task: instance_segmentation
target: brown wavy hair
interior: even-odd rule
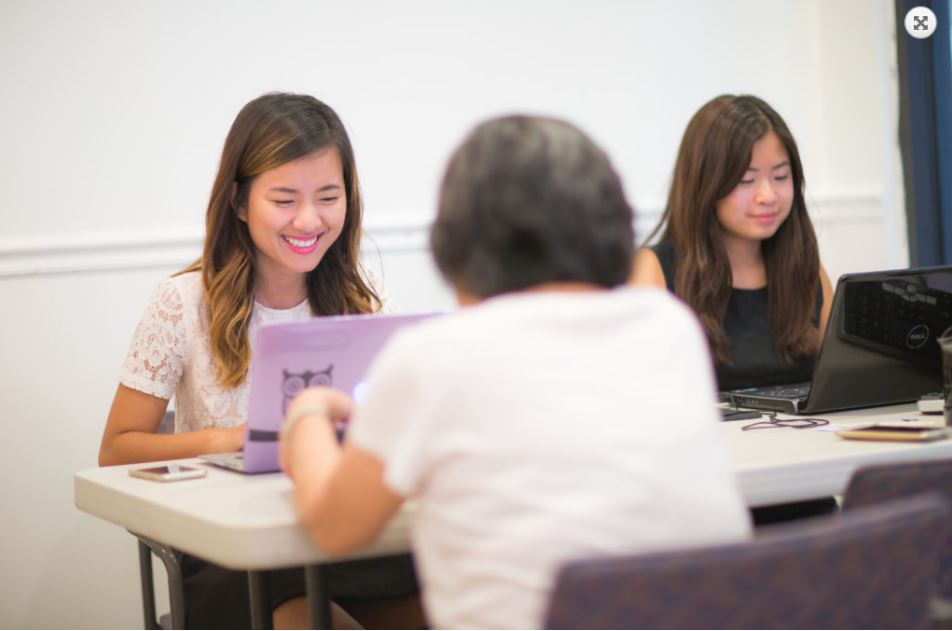
[[[772,130],[785,147],[790,162],[794,194],[791,212],[775,234],[761,243],[766,266],[768,314],[773,344],[785,362],[814,353],[820,343],[814,313],[819,283],[819,256],[815,233],[805,205],[803,169],[796,142],[782,117],[763,100],[751,95],[721,95],[706,103],[690,120],[679,149],[666,208],[659,224],[648,240],[663,229],[661,241],[671,241],[678,259],[674,283],[675,294],[690,305],[698,315],[708,335],[714,355],[719,363],[730,364],[730,345],[722,325],[732,287],[732,275],[729,261],[720,237],[721,231],[714,205],[731,193],[743,177],[750,164],[753,145]]]
[[[380,310],[381,302],[374,289],[364,281],[359,256],[362,216],[362,205],[353,149],[342,122],[330,107],[311,96],[285,93],[270,93],[252,100],[239,112],[226,138],[206,214],[206,234],[201,258],[180,273],[200,270],[208,313],[211,350],[216,365],[218,385],[235,388],[245,380],[250,362],[251,350],[247,332],[254,302],[255,248],[246,223],[239,218],[237,209],[246,204],[252,182],[261,173],[330,147],[337,151],[341,159],[346,195],[346,214],[341,234],[327,251],[317,267],[306,275],[308,301],[315,316],[374,312]]]

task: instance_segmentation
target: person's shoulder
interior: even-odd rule
[[[402,375],[441,374],[445,373],[445,369],[456,363],[461,352],[459,345],[461,338],[456,324],[457,314],[446,314],[438,313],[430,317],[414,323],[403,326],[392,334],[374,361],[374,372],[397,373]]]
[[[641,249],[636,253],[634,263],[633,270],[629,284],[635,286],[649,286],[666,287],[666,278],[663,264],[655,251],[649,247]]]
[[[199,270],[194,271],[178,272],[163,278],[155,285],[157,289],[166,291],[173,290],[182,293],[190,293],[201,292],[202,284],[202,276]]]
[[[677,250],[674,243],[671,239],[665,239],[643,247],[642,252],[646,251],[650,252],[655,256],[662,268],[666,270],[675,266],[677,259]]]
[[[466,326],[468,309],[460,309],[450,312],[438,312],[427,318],[402,328],[395,336],[402,341],[404,345],[419,348],[424,348],[438,344],[440,340],[452,339],[459,333],[460,329]]]
[[[685,309],[686,307],[682,301],[668,291],[660,287],[653,285],[639,285],[635,286],[627,286],[616,289],[615,294],[623,298],[634,303],[648,305],[656,309],[668,309],[678,311]]]
[[[669,327],[676,328],[683,326],[698,327],[696,315],[690,307],[669,291],[656,286],[641,285],[617,290],[623,301],[629,303],[631,309],[637,312],[670,324]]]
[[[169,322],[174,325],[181,321],[183,315],[196,313],[203,301],[203,296],[201,272],[193,271],[171,275],[161,280],[156,284],[151,296],[147,310],[157,314],[160,319]]]
[[[476,348],[493,342],[486,337],[492,337],[495,318],[489,317],[478,307],[466,307],[447,312],[440,312],[423,320],[400,328],[391,338],[387,345],[387,354],[391,357],[396,357],[398,362],[411,362],[418,366],[446,366],[458,361],[459,356],[471,353]]]
[[[675,248],[673,242],[669,238],[644,247],[644,249],[647,249],[655,253],[659,258],[664,257],[673,257],[675,253]]]
[[[673,290],[672,284],[676,268],[676,254],[672,241],[662,241],[657,243],[643,247],[636,253],[631,283],[633,285],[652,285]]]
[[[202,279],[201,271],[196,270],[182,273],[177,273],[163,279],[157,284],[157,293],[170,294],[174,295],[184,303],[189,304],[194,304],[200,301],[203,294]]]

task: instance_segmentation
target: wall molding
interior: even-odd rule
[[[114,272],[139,269],[183,267],[198,257],[201,251],[202,229],[185,229],[165,231],[130,231],[123,233],[88,233],[47,237],[16,237],[0,238],[0,279],[85,273]],[[859,189],[807,196],[811,215],[818,228],[836,225],[882,223],[888,204],[881,191]],[[427,216],[407,216],[394,216],[386,222],[365,223],[362,253],[371,256],[426,251],[431,218]],[[661,215],[663,201],[653,200],[647,204],[639,204],[636,225],[639,242],[653,229]]]
[[[887,212],[902,212],[902,210],[893,208],[893,200],[888,200],[882,190],[868,190],[846,191],[813,196],[808,189],[806,197],[807,203],[811,218],[816,225],[835,225],[864,223],[885,223]]]
[[[201,253],[203,231],[198,229],[160,232],[92,233],[43,237],[0,238],[0,279],[84,273],[111,272],[141,269],[183,267],[196,259]],[[430,218],[402,217],[389,222],[365,225],[362,249],[363,254],[373,256],[404,252],[416,252],[426,249]]]

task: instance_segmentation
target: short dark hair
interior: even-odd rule
[[[605,152],[575,126],[561,120],[527,116],[509,116],[486,121],[475,128],[451,157],[441,186],[438,215],[431,229],[430,242],[436,263],[445,279],[475,297],[484,298],[552,282],[583,282],[610,288],[626,282],[630,275],[634,250],[633,212],[624,195],[622,184]]]

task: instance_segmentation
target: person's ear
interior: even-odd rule
[[[241,220],[247,223],[247,209],[243,207],[238,207],[237,194],[238,187],[236,182],[232,182],[229,192],[230,203],[236,214]]]

